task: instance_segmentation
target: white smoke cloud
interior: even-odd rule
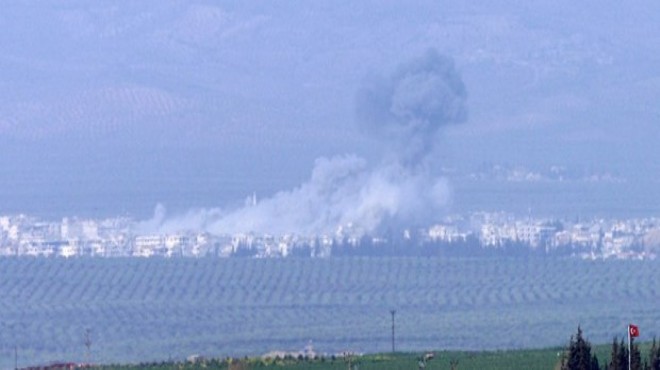
[[[245,207],[220,218],[209,226],[209,231],[221,233],[256,231],[278,234],[293,232],[305,235],[315,235],[333,233],[340,226],[351,226],[356,233],[368,233],[374,231],[385,221],[392,220],[397,221],[412,220],[417,217],[416,211],[428,204],[438,206],[444,205],[448,197],[448,188],[443,180],[433,181],[423,174],[411,172],[407,169],[393,163],[368,170],[365,160],[354,156],[343,156],[329,159],[321,158],[317,160],[310,180],[294,190],[280,193],[253,206]]]
[[[365,160],[354,155],[347,155],[317,159],[309,180],[298,187],[234,210],[199,210],[175,217],[166,217],[162,206],[157,207],[154,218],[138,225],[143,232],[170,232],[184,230],[203,230],[218,234],[228,234],[240,232],[252,232],[279,235],[290,233],[305,235],[333,234],[340,229],[355,235],[370,234],[383,227],[412,226],[432,219],[449,202],[450,192],[447,180],[435,176],[430,172],[428,164],[436,135],[442,126],[466,120],[465,88],[450,59],[430,50],[422,57],[402,65],[388,78],[375,79],[359,91],[357,98],[357,113],[364,128],[393,144],[399,153],[395,158],[383,161],[371,168]]]
[[[277,235],[292,233],[303,235],[333,234],[340,228],[349,228],[353,234],[369,234],[385,224],[393,223],[397,225],[421,222],[431,215],[430,211],[440,209],[449,200],[449,187],[444,179],[431,177],[426,170],[412,170],[395,162],[384,164],[372,169],[368,168],[365,160],[352,155],[317,159],[310,179],[295,189],[278,193],[271,197],[226,213],[217,209],[192,211],[184,215],[167,217],[163,205],[157,205],[153,219],[140,223],[139,228],[142,232],[173,232],[183,230],[203,230],[217,234],[228,234],[240,232],[256,232]]]

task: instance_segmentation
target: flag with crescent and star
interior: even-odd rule
[[[630,337],[638,337],[639,335],[639,330],[638,326],[631,324],[629,324],[629,333]]]

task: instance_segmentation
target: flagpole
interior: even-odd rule
[[[628,359],[628,370],[631,370],[631,327],[629,323],[628,332],[628,344],[629,348]]]

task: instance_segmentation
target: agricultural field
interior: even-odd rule
[[[101,370],[161,370],[176,368],[183,370],[211,369],[242,370],[347,370],[350,363],[352,369],[361,370],[402,370],[417,369],[425,353],[399,353],[395,354],[373,354],[348,358],[338,357],[334,358],[328,357],[312,360],[302,359],[265,359],[257,358],[222,360],[207,360],[194,363],[189,362],[173,363],[149,363],[129,365],[106,365],[99,368]],[[489,352],[470,352],[450,351],[434,352],[435,357],[425,362],[426,370],[441,369],[449,369],[451,363],[455,363],[462,370],[550,370],[561,360],[557,356],[559,349],[552,349],[538,350],[520,350]]]
[[[396,309],[396,347],[400,351],[453,350],[467,351],[564,346],[579,323],[593,343],[608,343],[614,335],[623,336],[629,321],[640,325],[643,341],[660,334],[660,261],[583,261],[571,259],[441,259],[404,258],[247,259],[24,259],[0,259],[0,369],[14,367],[14,349],[18,350],[19,366],[57,361],[89,361],[97,363],[119,363],[179,360],[195,353],[210,357],[258,355],[275,350],[298,351],[311,344],[317,354],[388,352],[391,346],[391,309]],[[85,329],[92,330],[89,355],[84,344]]]
[[[419,368],[420,360],[427,359],[423,363],[426,370],[441,369],[450,369],[453,363],[460,370],[549,370],[554,369],[560,364],[564,348],[556,348],[511,350],[501,351],[444,351],[413,353],[393,353],[370,354],[359,356],[335,357],[324,357],[312,359],[298,358],[263,358],[256,357],[235,359],[202,359],[195,361],[145,363],[140,364],[108,365],[98,366],[99,370],[155,370],[176,368],[182,370],[212,369],[245,370],[259,369],[268,370],[346,370],[350,365],[353,370],[405,370]],[[596,355],[602,366],[611,360],[611,344],[592,346],[592,353]],[[642,358],[647,359],[650,352],[650,342],[640,344]],[[429,354],[434,355],[430,359]]]

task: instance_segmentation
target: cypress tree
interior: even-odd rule
[[[593,361],[595,357],[591,355],[591,346],[589,342],[583,338],[581,327],[578,326],[577,334],[575,337],[571,336],[567,353],[565,360],[562,360],[561,370],[594,370]],[[598,366],[597,359],[595,365]]]
[[[639,348],[639,346],[633,342],[631,344],[631,356],[630,369],[633,370],[643,370],[641,356]]]
[[[628,366],[627,367],[628,361],[628,354],[629,352],[627,347],[624,343],[624,342],[623,338],[619,343],[619,361],[621,368],[621,370],[627,370]]]
[[[614,337],[612,345],[611,354],[611,359],[608,368],[608,370],[618,370],[621,368],[619,362],[619,348],[616,337]]]
[[[617,342],[617,337],[614,337],[612,345],[611,360],[608,367],[608,370],[628,370],[628,349],[624,344],[623,339],[619,342]]]
[[[659,346],[655,339],[654,337],[649,357],[650,370],[660,370],[660,344]]]
[[[591,369],[589,370],[600,370],[600,366],[597,358],[595,354],[593,356],[592,354],[591,365]]]

